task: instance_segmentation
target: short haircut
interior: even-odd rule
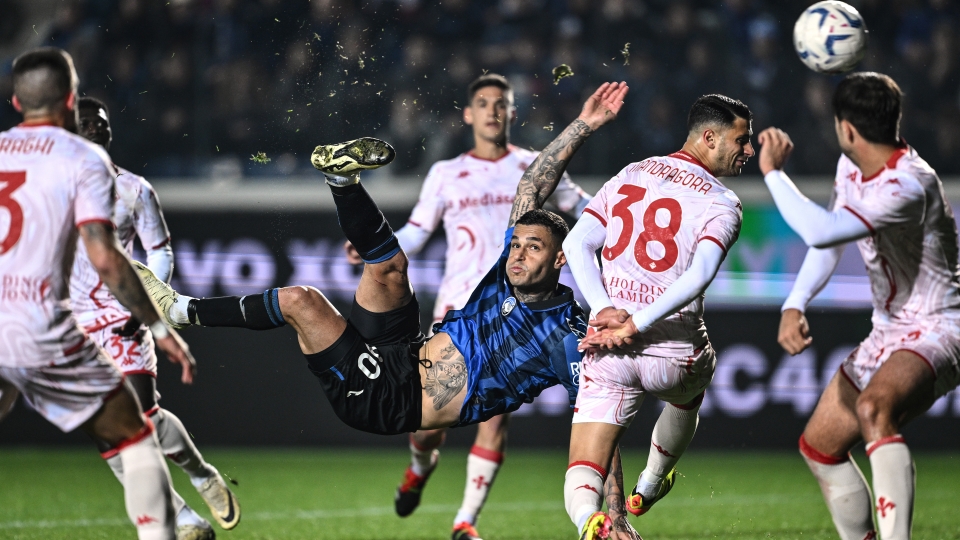
[[[725,128],[731,127],[737,118],[742,118],[748,121],[752,121],[752,112],[743,102],[720,94],[711,94],[702,96],[696,100],[689,112],[687,123],[688,132],[699,130],[709,125],[719,125]]]
[[[479,89],[486,87],[496,87],[502,89],[508,101],[511,105],[513,102],[513,87],[505,77],[501,75],[492,73],[488,73],[479,77],[469,84],[467,94],[468,100],[468,104],[472,103],[472,100]]]
[[[873,72],[859,72],[847,75],[839,84],[835,90],[832,103],[835,115],[838,120],[846,120],[854,126],[863,138],[874,143],[895,145],[899,143],[899,124],[902,113],[902,102],[903,94],[895,81],[887,75]]]
[[[106,104],[102,101],[94,97],[90,96],[83,96],[78,101],[78,107],[81,109],[87,108],[96,109],[102,109],[106,112],[108,119],[110,115],[109,109]]]
[[[537,225],[545,227],[549,230],[557,242],[557,246],[561,246],[569,232],[569,228],[565,221],[556,213],[542,209],[533,209],[524,214],[517,220],[516,225],[525,225],[530,226]]]
[[[12,72],[14,94],[20,103],[24,111],[53,111],[79,86],[73,62],[69,54],[61,49],[53,47],[42,47],[23,53],[14,60]]]

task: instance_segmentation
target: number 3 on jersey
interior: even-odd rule
[[[674,239],[680,227],[682,218],[682,208],[676,200],[671,198],[661,198],[650,203],[643,215],[642,221],[644,229],[640,233],[634,247],[634,255],[637,262],[642,268],[654,272],[664,272],[676,263],[679,253],[678,247]],[[634,217],[629,207],[643,199],[647,192],[646,188],[633,185],[622,185],[616,193],[625,196],[612,207],[612,217],[620,218],[622,225],[621,234],[613,246],[603,248],[602,253],[605,259],[612,260],[622,254],[628,246],[633,235]],[[652,241],[660,242],[664,249],[664,255],[659,259],[652,259],[647,252],[647,244]],[[666,227],[662,227],[656,223],[656,213],[662,209],[669,213],[669,221]]]
[[[17,172],[0,172],[0,208],[6,209],[9,214],[9,226],[4,237],[0,237],[0,255],[9,251],[19,240],[22,232],[23,218],[22,208],[12,197],[13,192],[26,182],[26,171]]]

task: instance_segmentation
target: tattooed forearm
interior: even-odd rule
[[[440,410],[461,392],[467,381],[467,373],[464,358],[452,343],[440,350],[440,359],[432,362],[427,360],[421,361],[426,373],[424,389],[428,396],[433,399],[434,410]]]
[[[541,208],[546,200],[556,188],[570,160],[582,144],[594,131],[583,121],[577,118],[559,136],[546,147],[524,173],[518,185],[517,193],[510,218],[509,226],[513,226],[520,217],[528,211]]]
[[[90,223],[81,227],[81,233],[91,262],[97,270],[103,282],[122,305],[131,311],[133,316],[147,324],[151,324],[159,319],[156,308],[131,264],[125,252],[121,249],[113,231],[101,223]]]

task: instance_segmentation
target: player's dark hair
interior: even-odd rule
[[[24,111],[45,111],[57,108],[77,86],[78,82],[72,59],[69,54],[61,49],[53,47],[42,47],[23,53],[14,60],[12,70],[13,90]]]
[[[501,89],[508,98],[509,103],[513,104],[513,87],[505,77],[501,75],[492,73],[487,73],[477,78],[469,84],[467,94],[468,100],[468,104],[471,103],[473,98],[478,90],[485,87],[493,86]]]
[[[895,145],[899,143],[899,124],[902,113],[902,100],[903,94],[896,82],[889,76],[873,72],[858,72],[846,76],[839,84],[835,90],[832,103],[835,115],[838,120],[846,120],[852,124],[864,139],[874,143]]]
[[[526,225],[528,226],[537,225],[545,227],[549,230],[557,242],[557,245],[560,246],[569,232],[569,228],[565,221],[557,214],[547,210],[541,209],[533,209],[524,214],[517,220],[516,225]]]
[[[687,122],[688,132],[701,129],[709,125],[719,125],[725,128],[732,126],[738,117],[752,122],[752,113],[747,105],[740,101],[720,94],[703,95],[695,101],[689,112]]]
[[[103,109],[109,118],[110,114],[109,109],[106,104],[102,101],[94,97],[90,96],[83,96],[78,101],[78,108],[83,109],[88,108],[98,110]]]

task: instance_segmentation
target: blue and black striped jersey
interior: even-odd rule
[[[577,395],[582,354],[577,349],[578,342],[585,334],[587,326],[583,311],[569,287],[558,285],[557,295],[548,300],[525,304],[517,301],[508,282],[506,265],[513,233],[513,227],[507,230],[503,251],[497,263],[480,282],[463,309],[449,311],[442,321],[434,326],[434,331],[448,333],[455,347],[464,355],[468,377],[466,397],[460,413],[459,426],[482,422],[494,416],[516,410],[524,403],[532,402],[544,389],[560,383],[567,389],[572,407]]]

